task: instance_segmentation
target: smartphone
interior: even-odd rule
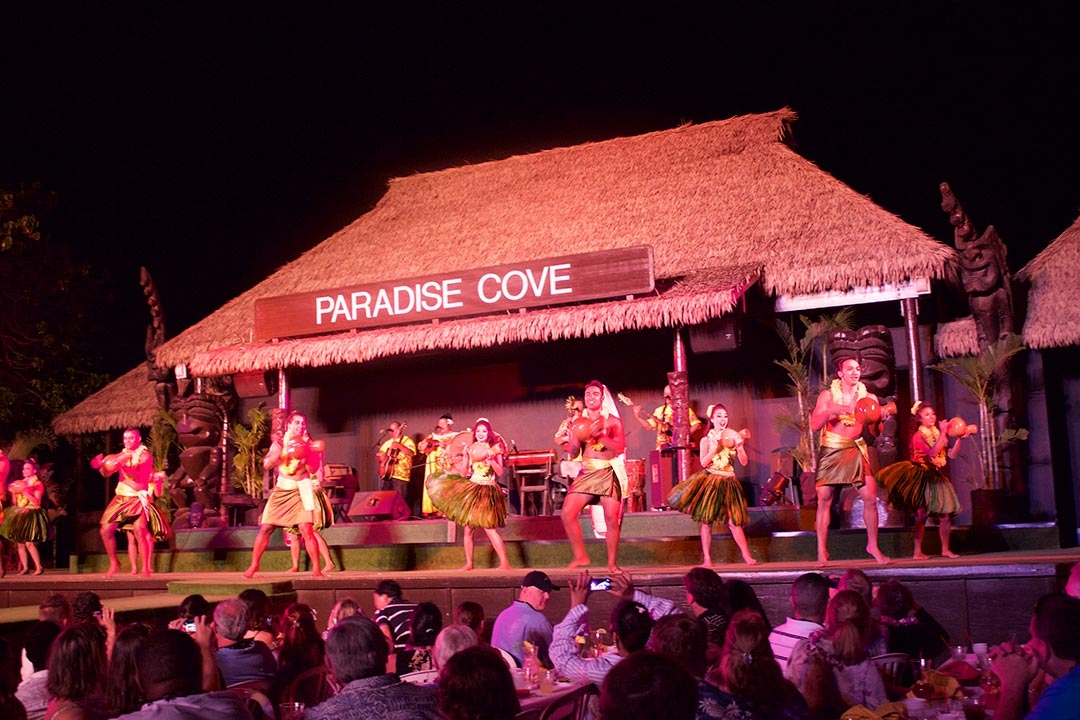
[[[611,578],[592,578],[590,581],[590,591],[606,591],[611,589]]]
[[[190,634],[194,633],[196,630],[196,624],[194,620],[186,620],[183,624],[183,631]]]

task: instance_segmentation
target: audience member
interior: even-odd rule
[[[77,594],[72,603],[72,623],[89,622],[87,621],[97,622],[101,615],[103,608],[100,598],[96,593],[88,591]]]
[[[238,597],[247,607],[248,628],[243,638],[253,640],[262,643],[272,650],[277,650],[277,629],[275,625],[275,619],[270,612],[268,598],[265,592],[257,588],[248,588],[241,592]]]
[[[95,622],[76,622],[61,632],[53,643],[49,656],[47,686],[51,698],[45,714],[51,720],[99,720],[107,716],[104,697],[104,675],[107,663],[106,646],[106,637],[102,628]],[[77,616],[79,612],[78,597],[75,604]]]
[[[338,601],[331,610],[328,617],[327,627],[322,636],[324,641],[328,635],[330,630],[342,619],[355,615],[364,615],[364,612],[358,601],[350,597],[346,597]]]
[[[871,638],[868,649],[871,656],[881,655],[887,652],[887,645],[882,628],[878,621],[878,610],[875,605],[874,598],[875,590],[871,580],[861,569],[853,568],[848,570],[837,579],[836,591],[831,594],[844,590],[853,590],[859,594],[870,609],[870,615],[872,623]]]
[[[314,613],[311,607],[303,603],[293,603],[286,608],[281,619],[281,640],[278,652],[278,669],[272,693],[273,697],[281,697],[297,677],[306,670],[322,666],[325,660],[325,643],[317,629]]]
[[[1080,561],[1072,566],[1065,587],[1065,593],[1073,598],[1080,599]]]
[[[305,720],[436,720],[440,717],[436,702],[435,687],[402,682],[396,674],[386,672],[389,651],[386,639],[381,630],[372,620],[358,615],[341,620],[330,632],[326,644],[327,666],[342,690],[316,707],[309,707],[304,714]]]
[[[719,575],[710,568],[697,567],[690,570],[684,578],[684,586],[686,590],[686,602],[694,616],[703,621],[708,629],[709,648],[707,661],[711,665],[717,661],[723,644],[729,617],[727,589]]]
[[[203,692],[204,654],[198,643],[188,634],[180,630],[169,629],[151,635],[142,641],[136,653],[139,683],[148,702],[140,709],[121,716],[118,720],[206,719],[211,718],[251,720],[252,716],[239,694],[228,691]]]
[[[811,634],[807,640],[801,641],[795,646],[787,667],[786,676],[806,695],[808,669],[812,662],[823,662],[831,668],[841,695],[847,706],[862,705],[873,709],[887,700],[883,682],[876,665],[871,661],[867,651],[871,636],[870,611],[860,594],[852,590],[841,590],[828,602],[823,630]]]
[[[466,625],[475,632],[479,641],[484,644],[490,644],[491,636],[491,624],[486,621],[484,610],[480,603],[472,601],[464,601],[458,605],[454,613],[454,623]]]
[[[480,644],[477,635],[469,626],[462,624],[453,624],[446,627],[440,632],[435,641],[432,653],[432,658],[435,669],[439,670],[444,667],[451,656],[463,649]]]
[[[949,637],[944,628],[921,606],[916,602],[909,588],[896,579],[890,579],[879,586],[875,599],[883,634],[887,644],[887,653],[905,653],[912,658],[925,658],[933,661],[935,667],[950,656]]]
[[[728,595],[728,607],[729,617],[733,617],[738,612],[742,610],[751,610],[758,613],[770,628],[769,621],[765,610],[752,586],[745,581],[736,579],[725,583]]]
[[[72,622],[73,616],[73,610],[71,602],[62,594],[58,593],[51,593],[39,604],[38,619],[44,621],[50,621],[58,625],[62,629]]]
[[[675,610],[673,602],[634,589],[631,578],[626,572],[612,576],[610,592],[622,600],[613,608],[608,627],[615,645],[614,650],[583,658],[575,638],[579,635],[589,635],[587,601],[591,594],[589,572],[583,571],[569,581],[571,607],[562,621],[554,628],[550,651],[550,659],[555,670],[561,675],[576,681],[600,684],[613,666],[629,654],[645,649],[655,619],[671,613]]]
[[[546,573],[539,571],[531,571],[523,578],[517,600],[499,614],[495,621],[492,633],[492,645],[508,653],[521,666],[523,662],[523,642],[530,642],[538,648],[538,657],[545,666],[550,667],[549,648],[552,640],[553,626],[543,613],[551,593],[559,588],[553,584]]]
[[[787,665],[793,649],[797,643],[809,637],[811,633],[822,630],[827,605],[829,600],[829,581],[819,573],[812,572],[800,575],[791,586],[790,601],[794,615],[788,617],[784,623],[774,629],[768,637],[773,653],[782,673],[786,671]]]
[[[15,648],[5,639],[0,636],[0,716],[8,720],[27,720],[27,710],[16,693],[16,688],[19,684],[19,667],[16,657]]]
[[[1080,599],[1062,594],[1054,593],[1042,597],[1036,604],[1029,628],[1031,636],[1026,652],[1012,652],[1000,655],[993,660],[992,669],[1001,681],[999,701],[994,720],[1055,720],[1076,717],[1080,702]],[[1042,693],[1029,712],[1025,715],[1028,698],[1027,688],[1040,669],[1055,680]]]
[[[668,720],[694,720],[697,716],[697,682],[682,663],[666,655],[646,650],[635,654],[616,665],[605,677],[601,690],[599,703],[601,718],[605,720],[622,720],[626,718],[664,718]]]
[[[407,646],[411,639],[411,619],[417,605],[404,599],[400,585],[394,580],[381,580],[373,591],[373,601],[376,612],[373,619],[395,651],[387,671],[396,672],[406,672],[411,658]]]
[[[15,694],[24,707],[28,720],[43,720],[50,697],[47,688],[47,679],[48,675],[47,664],[52,644],[62,631],[61,626],[54,622],[38,620],[27,632],[24,642],[25,654],[34,672],[19,683]]]
[[[219,603],[214,611],[213,624],[217,645],[214,657],[224,685],[228,687],[242,683],[265,683],[264,691],[268,691],[277,671],[277,663],[271,650],[261,642],[245,637],[249,626],[247,614],[248,606],[240,599],[227,599]]]
[[[447,663],[440,672],[438,686],[438,706],[446,720],[512,720],[520,710],[520,706],[511,672],[497,651],[488,646],[475,646],[464,649],[450,657]]]
[[[439,633],[442,629],[442,613],[434,603],[428,602],[422,602],[417,605],[411,621],[411,640],[407,648],[411,653],[410,664],[407,672],[427,672],[435,669],[432,658],[432,648]]]
[[[769,626],[758,612],[751,610],[740,610],[733,615],[726,634],[722,658],[716,673],[710,675],[719,687],[741,700],[747,701],[764,718],[771,720],[807,720],[809,713],[807,702],[793,684],[784,678],[781,670],[775,659],[769,639]]]
[[[212,616],[212,607],[202,594],[194,594],[184,597],[177,609],[177,618],[168,623],[168,628],[183,631],[191,634],[194,630],[194,621],[196,617],[208,618]]]
[[[144,623],[132,623],[119,631],[109,657],[106,681],[106,701],[110,718],[139,710],[145,701],[145,697],[138,683],[138,671],[137,652],[142,643],[151,633],[151,628]]]

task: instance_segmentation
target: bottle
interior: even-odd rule
[[[917,698],[928,700],[934,696],[936,690],[934,685],[930,681],[927,675],[927,671],[931,669],[932,664],[930,660],[920,657],[917,678],[911,689],[912,694]]]

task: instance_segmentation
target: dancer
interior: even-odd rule
[[[425,483],[433,506],[448,518],[464,528],[463,541],[466,562],[462,570],[472,570],[474,566],[474,527],[483,529],[498,557],[500,570],[510,570],[504,543],[496,528],[505,526],[508,500],[495,480],[504,471],[503,446],[487,420],[478,418],[473,427],[473,443],[466,450],[454,471],[436,473],[428,478]]]
[[[811,429],[815,431],[822,430],[816,478],[817,503],[816,523],[818,563],[823,564],[828,561],[827,539],[833,493],[838,487],[851,486],[856,488],[863,503],[863,511],[868,541],[866,550],[880,564],[887,564],[890,559],[879,550],[876,482],[871,472],[866,444],[860,436],[868,419],[865,412],[856,412],[856,404],[868,397],[876,406],[877,398],[860,382],[861,368],[859,361],[852,356],[837,361],[838,378],[832,381],[831,386],[820,393],[810,419]],[[888,413],[883,406],[880,410],[882,420]]]
[[[326,542],[322,534],[322,529],[334,526],[333,510],[326,492],[322,487],[321,482],[324,468],[320,467],[319,471],[311,478],[315,508],[313,512],[313,531],[323,565],[323,572],[328,573],[334,571],[336,567]],[[300,546],[299,542],[302,537],[299,525],[285,530],[285,539],[290,549],[291,566],[289,572],[299,572],[299,566]]]
[[[749,524],[749,517],[743,492],[734,472],[733,457],[745,467],[748,462],[744,435],[728,429],[729,415],[725,406],[717,404],[709,407],[708,414],[711,427],[701,442],[700,457],[704,469],[695,473],[673,488],[666,501],[669,506],[688,514],[700,523],[700,536],[705,566],[711,566],[712,524],[718,521],[726,521],[745,562],[749,565],[757,564],[749,550],[743,526]]]
[[[425,453],[425,481],[434,474],[445,470],[444,452],[447,444],[456,433],[453,429],[453,416],[448,412],[440,416],[432,433],[423,439],[418,446],[419,452]],[[432,504],[425,484],[423,491],[421,505],[421,512],[423,517],[434,517],[440,515]]]
[[[277,468],[277,481],[264,510],[252,552],[252,562],[242,577],[251,579],[258,570],[261,558],[267,547],[274,528],[299,527],[308,554],[315,578],[325,578],[319,563],[319,550],[313,527],[316,504],[312,479],[322,466],[322,442],[312,441],[307,431],[306,416],[294,411],[288,416],[284,436],[273,440],[271,447],[263,461],[264,469]]]
[[[585,414],[573,425],[568,451],[571,458],[581,453],[582,466],[563,503],[561,518],[574,555],[568,567],[582,567],[590,565],[578,516],[585,506],[599,502],[603,508],[607,528],[606,539],[608,567],[609,572],[618,572],[617,559],[621,520],[621,502],[627,480],[624,461],[621,456],[626,447],[625,430],[609,391],[600,381],[592,380],[586,387],[584,393]]]
[[[33,575],[42,575],[43,569],[37,544],[47,539],[48,527],[48,515],[41,505],[46,486],[37,477],[39,466],[35,460],[28,459],[23,462],[21,479],[10,484],[8,488],[12,504],[4,523],[5,534],[16,546],[21,567],[19,574],[26,574],[30,569],[28,558],[33,560],[35,568]]]
[[[102,514],[100,534],[110,562],[105,577],[112,577],[119,569],[116,548],[115,534],[117,529],[123,529],[128,534],[128,553],[132,568],[131,574],[139,574],[138,555],[142,557],[142,577],[148,577],[152,574],[154,543],[169,537],[170,525],[164,512],[153,501],[163,493],[161,476],[154,476],[150,451],[141,441],[141,434],[137,428],[127,428],[122,435],[124,448],[121,452],[105,456],[100,454],[91,460],[91,466],[107,477],[119,471],[120,479],[116,487],[116,494]]]
[[[0,448],[0,578],[4,577],[6,573],[5,567],[7,554],[6,542],[5,541],[7,528],[3,503],[4,499],[7,494],[7,479],[10,469],[10,461],[7,457],[3,448]]]
[[[889,501],[896,507],[915,514],[913,558],[919,560],[929,559],[922,549],[927,521],[930,516],[937,518],[941,544],[942,556],[949,558],[959,557],[950,548],[950,541],[952,521],[961,508],[955,489],[943,472],[949,458],[955,459],[959,453],[961,442],[975,426],[956,427],[956,442],[949,448],[950,422],[945,420],[938,421],[933,405],[919,401],[911,408],[918,426],[911,439],[910,461],[899,461],[881,469],[878,474],[878,481],[889,490]]]

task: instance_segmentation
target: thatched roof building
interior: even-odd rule
[[[1076,221],[1018,273],[1018,278],[1030,283],[1027,313],[1022,333],[1025,344],[1030,348],[1037,350],[1075,345],[1080,345],[1080,304],[1076,303],[1075,292],[1080,283],[1080,216]]]
[[[159,348],[157,360],[167,367],[186,363],[193,375],[202,376],[287,367],[323,366],[440,349],[464,349],[517,342],[539,342],[632,330],[702,323],[730,312],[741,295],[756,281],[770,294],[802,294],[857,289],[945,275],[955,251],[888,212],[799,156],[785,143],[795,112],[783,110],[542,152],[391,180],[388,191],[375,208]],[[657,290],[646,296],[497,315],[261,342],[253,341],[254,307],[259,299],[559,256],[651,245]]]
[[[62,435],[75,435],[131,427],[145,427],[152,424],[158,412],[158,407],[153,383],[148,380],[148,369],[144,362],[71,409],[53,419],[52,426],[55,432]]]

